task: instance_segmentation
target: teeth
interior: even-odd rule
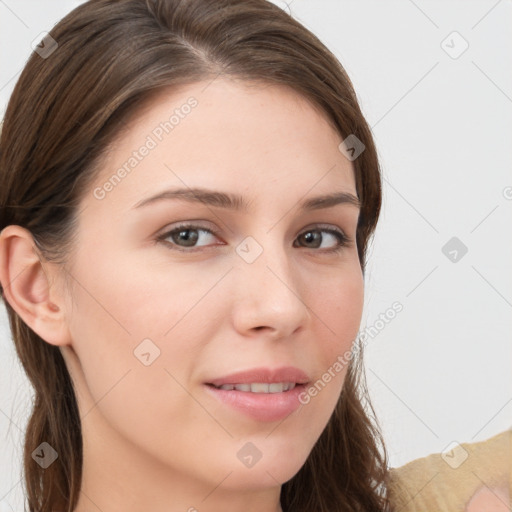
[[[251,383],[250,388],[252,393],[268,393],[270,392],[269,388],[269,384],[265,383]]]
[[[231,391],[232,390],[236,390],[245,392],[260,393],[278,393],[283,392],[294,389],[297,384],[289,382],[285,382],[283,383],[274,383],[268,384],[268,383],[234,384],[224,384],[219,387],[215,386],[219,389]]]

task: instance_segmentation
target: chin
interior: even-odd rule
[[[303,464],[281,466],[277,467],[271,466],[264,466],[261,462],[261,466],[250,469],[237,468],[223,483],[223,487],[235,490],[258,491],[267,488],[272,488],[282,485],[294,477],[298,472]]]
[[[232,470],[230,477],[223,483],[228,487],[240,489],[254,490],[281,485],[293,478],[299,471],[306,461],[309,451],[302,453],[292,446],[283,446],[281,450],[276,446],[270,453],[270,449],[262,450],[261,458],[251,460],[248,456],[245,464],[237,459],[234,468],[231,460],[225,464],[226,474]],[[248,454],[251,451],[247,449]]]

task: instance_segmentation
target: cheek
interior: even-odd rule
[[[72,301],[68,318],[73,346],[79,362],[80,387],[107,417],[129,417],[129,424],[135,425],[145,418],[154,417],[154,412],[162,409],[161,404],[166,403],[171,410],[177,407],[185,412],[184,396],[171,374],[182,383],[194,360],[190,345],[181,341],[189,335],[183,326],[188,325],[187,312],[204,292],[199,285],[187,287],[179,273],[175,273],[173,279],[165,281],[154,279],[149,270],[124,258],[98,258],[96,264],[88,264],[83,256],[72,271],[73,278]]]
[[[332,275],[329,280],[308,283],[310,293],[307,304],[311,307],[314,326],[314,344],[311,351],[316,356],[318,363],[315,374],[315,381],[305,390],[300,398],[307,421],[322,428],[327,422],[338,400],[352,355],[351,351],[359,330],[364,301],[364,282],[359,265],[354,265]]]
[[[307,304],[311,305],[312,315],[317,326],[317,331],[322,334],[323,345],[325,353],[331,360],[350,348],[357,335],[360,325],[364,302],[364,282],[358,262],[354,262],[337,272],[332,272],[330,276],[321,280],[315,279],[310,280],[307,284],[308,293]]]
[[[78,380],[78,392],[81,396],[84,436],[95,437],[88,429],[97,429],[99,425],[107,425],[158,459],[164,456],[180,459],[186,456],[186,449],[190,450],[189,431],[182,425],[197,425],[205,422],[205,413],[183,388],[188,386],[187,378],[197,359],[196,354],[184,340],[189,333],[183,327],[186,322],[178,322],[186,313],[186,303],[177,300],[175,306],[157,295],[147,296],[148,291],[140,274],[132,280],[105,281],[101,279],[89,280],[87,293],[82,287],[75,290],[75,313],[71,320],[71,334],[78,361],[74,374]],[[166,336],[162,334],[176,323],[177,327]],[[173,290],[168,289],[164,297],[173,297]],[[126,448],[119,446],[120,453]]]
[[[120,254],[110,251],[111,257],[104,256],[110,252],[105,249],[105,255],[99,255],[93,266],[86,262],[84,256],[77,263],[73,272],[77,282],[74,293],[74,315],[80,321],[87,319],[86,325],[77,326],[78,335],[84,328],[90,332],[107,333],[112,340],[124,340],[124,346],[129,345],[132,351],[138,343],[147,338],[154,339],[155,343],[165,342],[174,332],[186,323],[190,323],[196,313],[195,309],[218,278],[219,272],[205,274],[203,279],[189,268],[181,268],[178,264],[172,268],[149,264],[125,253]],[[83,254],[89,254],[85,249]]]

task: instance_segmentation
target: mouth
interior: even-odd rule
[[[259,367],[233,373],[229,375],[208,380],[205,384],[205,389],[210,397],[219,403],[225,406],[227,411],[234,411],[259,422],[269,422],[282,420],[299,408],[302,404],[300,397],[311,378],[302,370],[293,366],[285,366],[280,368]]]
[[[281,393],[293,390],[297,386],[303,386],[303,384],[292,382],[278,382],[276,383],[250,383],[228,384],[216,385],[212,383],[207,383],[207,385],[225,391],[238,391],[248,393],[268,394]]]
[[[302,404],[300,397],[305,389],[305,384],[287,383],[258,383],[230,384],[218,386],[209,383],[204,386],[206,392],[218,403],[226,407],[226,411],[233,411],[258,422],[271,422],[283,420],[297,410]],[[289,385],[289,389],[285,390],[285,385]],[[250,390],[245,391],[249,386]]]

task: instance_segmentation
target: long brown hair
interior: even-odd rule
[[[75,233],[78,203],[88,187],[108,146],[125,126],[128,116],[135,116],[146,102],[163,90],[225,75],[245,80],[286,85],[302,95],[324,114],[343,138],[354,134],[366,147],[354,162],[356,188],[361,204],[357,230],[358,255],[364,273],[368,243],[376,225],[381,207],[381,180],[378,159],[371,132],[361,112],[351,82],[338,60],[313,34],[283,10],[265,0],[90,0],[75,9],[52,28],[46,54],[32,53],[16,85],[6,111],[0,141],[0,230],[13,223],[29,230],[45,259],[63,263]],[[389,507],[386,493],[387,455],[368,395],[361,358],[362,350],[355,351],[359,355],[351,360],[340,398],[328,424],[299,473],[282,486],[281,502],[284,512],[384,511]],[[26,432],[23,465],[28,506],[31,512],[72,511],[79,499],[82,471],[82,441],[80,420],[73,384],[59,348],[44,341],[28,327],[5,300],[16,351],[36,394]],[[43,441],[48,443],[59,453],[58,459],[45,470],[35,463],[31,454]]]

